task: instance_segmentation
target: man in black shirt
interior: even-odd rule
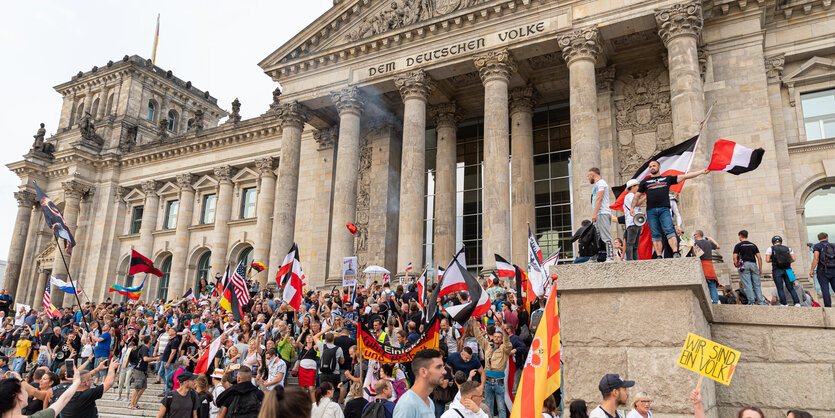
[[[756,245],[748,240],[748,230],[741,230],[738,234],[740,242],[735,245],[733,252],[734,265],[739,267],[740,283],[748,300],[749,305],[755,304],[766,305],[761,288],[762,264],[762,257]]]
[[[151,337],[146,335],[142,339],[142,343],[138,348],[136,354],[136,361],[132,372],[134,393],[133,393],[128,407],[132,409],[139,409],[138,404],[139,399],[147,387],[147,377],[148,363],[151,361],[159,360],[159,356],[153,358],[150,354],[149,344]]]
[[[679,251],[675,228],[670,210],[669,190],[670,186],[709,172],[707,169],[700,171],[674,176],[662,176],[660,171],[661,167],[658,161],[651,161],[649,164],[650,176],[642,180],[639,185],[638,190],[634,193],[633,204],[630,215],[634,216],[636,208],[646,201],[647,205],[646,214],[652,237],[653,246],[656,254],[661,255],[663,250],[662,238],[666,238],[674,253],[673,257],[678,259],[681,255]]]
[[[109,366],[107,374],[102,384],[90,389],[93,378],[91,373],[86,371],[81,372],[81,384],[74,395],[61,412],[61,418],[93,418],[98,417],[98,411],[96,407],[96,400],[100,399],[104,393],[108,391],[113,385],[115,381],[116,372],[120,364],[118,361],[112,361]]]

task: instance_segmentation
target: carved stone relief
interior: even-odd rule
[[[346,40],[352,41],[369,37],[392,30],[408,26],[415,23],[431,19],[438,16],[446,15],[455,11],[483,3],[489,0],[393,0],[380,10],[362,18],[355,28],[345,35]]]
[[[357,190],[356,219],[355,225],[357,229],[355,236],[355,253],[358,257],[358,264],[364,264],[368,250],[368,232],[370,212],[371,194],[372,149],[370,136],[373,135],[373,129],[363,137],[361,142],[358,171]]]
[[[616,120],[618,135],[617,149],[620,163],[619,172],[622,179],[629,179],[643,163],[658,152],[673,145],[672,124],[668,74],[660,64],[657,67],[620,75],[616,78],[615,91]]]

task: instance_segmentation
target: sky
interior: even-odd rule
[[[160,14],[160,33],[156,64],[217,98],[219,107],[229,111],[235,97],[241,101],[241,113],[244,119],[258,116],[268,108],[276,83],[263,73],[258,63],[333,6],[333,0],[218,1],[214,0],[189,1],[185,0],[125,2],[116,0],[50,1],[31,0],[6,4],[0,17],[0,88],[4,95],[0,103],[0,144],[0,260],[7,257],[18,206],[13,194],[20,185],[20,179],[6,168],[7,164],[18,161],[28,152],[40,123],[46,123],[47,138],[55,133],[63,99],[52,87],[67,81],[79,71],[87,72],[94,66],[104,67],[109,60],[119,61],[125,54],[151,57],[157,14]]]

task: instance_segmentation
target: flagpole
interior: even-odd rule
[[[79,307],[79,309],[82,313],[82,319],[85,325],[85,330],[89,331],[89,327],[83,312],[83,305],[82,305],[74,282],[71,276],[69,267],[63,254],[63,250],[61,247],[57,236],[53,234],[56,244],[56,249],[60,256],[67,272],[67,276],[73,289],[74,294]],[[51,278],[49,276],[47,286],[51,286]]]
[[[690,171],[691,166],[693,161],[696,154],[696,151],[701,140],[702,131],[707,122],[712,114],[712,110],[716,102],[714,101],[708,109],[704,118],[699,125],[699,129],[696,143],[694,146],[693,151],[689,160],[688,163],[687,169],[685,174]]]

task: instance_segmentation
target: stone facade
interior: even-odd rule
[[[646,158],[697,133],[707,105],[715,105],[694,162],[694,168],[705,167],[714,139],[724,138],[767,151],[760,169],[742,176],[717,173],[690,181],[680,199],[685,231],[701,228],[722,244],[721,254],[728,260],[739,229],[750,229],[752,240],[762,246],[776,233],[798,251],[807,241],[803,205],[811,191],[835,181],[835,138],[808,141],[803,119],[802,94],[835,88],[835,14],[829,1],[673,1],[439,0],[421,1],[343,0],[258,64],[282,86],[261,116],[241,121],[239,100],[228,115],[209,94],[134,55],[83,73],[56,87],[64,101],[55,137],[36,136],[31,153],[8,167],[21,178],[18,211],[5,279],[19,302],[37,301],[50,274],[65,275],[52,238],[31,198],[34,180],[61,206],[79,241],[67,265],[91,299],[101,300],[114,280],[124,281],[131,247],[170,270],[168,283],[152,280],[144,297],[177,296],[195,285],[200,275],[212,276],[226,264],[250,253],[269,268],[256,277],[264,283],[274,276],[290,245],[297,242],[310,287],[338,284],[343,256],[358,255],[361,266],[377,264],[402,274],[406,265],[445,264],[460,243],[459,171],[457,125],[481,121],[480,248],[483,268],[491,269],[493,252],[525,266],[526,223],[541,235],[537,182],[537,109],[562,104],[570,112],[570,172],[571,220],[563,222],[566,230],[591,215],[586,170],[597,165],[611,185],[623,184]],[[809,271],[808,252],[799,250],[799,276]],[[436,139],[432,152],[424,140],[431,129]],[[430,224],[435,248],[424,247]],[[346,231],[347,221],[359,227],[356,236]],[[432,183],[427,181],[428,160],[434,164]],[[428,214],[427,193],[435,202]]]

